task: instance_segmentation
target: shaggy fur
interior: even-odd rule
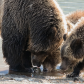
[[[37,54],[35,53],[35,56],[33,56],[32,58],[37,59],[38,59],[33,61],[33,64],[36,65],[40,66],[40,64],[43,64],[44,70],[52,71],[55,70],[55,67],[60,62],[60,57],[59,57],[60,56],[60,50],[59,49],[53,49],[56,50],[56,52],[55,51],[51,52],[52,50],[50,51],[51,53],[46,53],[46,56],[43,54],[43,52],[41,52]],[[71,29],[73,29],[74,26],[77,23],[78,19],[80,19],[83,16],[83,13],[84,11],[76,11],[66,15],[66,21],[67,21],[67,33],[71,31]],[[64,34],[63,39],[66,40],[67,37],[67,34]],[[71,66],[72,67],[75,66],[76,62],[73,62]],[[55,54],[53,55],[53,53]],[[51,62],[50,60],[52,60]],[[58,58],[57,58],[58,55]],[[74,16],[76,16],[74,17]],[[73,22],[75,22],[73,23]],[[38,55],[36,56],[36,55]],[[39,55],[41,55],[39,56]],[[48,55],[50,55],[48,56]],[[40,56],[42,56],[40,57]],[[43,59],[43,58],[45,58]],[[59,51],[59,52],[58,52]],[[58,53],[57,52],[58,52]],[[53,56],[52,55],[53,55]],[[41,57],[42,57],[42,58]]]
[[[30,49],[35,52],[46,51],[50,50],[53,46],[57,46],[58,49],[59,45],[57,44],[61,43],[62,39],[62,37],[65,32],[64,27],[66,30],[66,22],[63,14],[61,9],[60,9],[58,5],[55,1],[56,0],[36,0],[36,2],[34,1],[33,0],[30,4],[28,14],[29,12],[28,16],[29,14],[29,23],[30,21],[29,26],[31,27],[30,30]]]
[[[79,11],[75,11],[70,13],[66,15],[66,19],[70,21],[71,23],[76,24],[81,17],[84,17],[84,11],[80,10]]]
[[[66,15],[67,27],[67,33],[69,34],[72,29],[73,31],[74,26],[78,21],[81,17],[84,17],[84,11],[82,11],[78,10],[80,11],[75,11],[70,13]],[[67,34],[64,34],[63,39],[65,40],[67,38]]]
[[[43,66],[46,70],[50,71],[54,70],[56,66],[60,61],[60,52],[58,56],[58,52],[56,52],[61,44],[63,40],[63,34],[67,32],[66,27],[67,27],[64,14],[63,13],[59,6],[55,0],[37,0],[38,2],[39,3],[35,2],[35,4],[33,0],[33,3],[32,1],[28,12],[29,14],[29,18],[30,34],[30,38],[31,36],[29,46],[30,46],[28,50],[31,50],[32,54],[32,61],[33,65],[37,65],[39,67],[42,63],[43,65]],[[48,66],[46,65],[50,64],[51,69],[49,70]],[[54,61],[49,61],[52,60]]]
[[[10,68],[10,70],[15,71],[23,72],[26,71],[31,72],[31,69],[30,68],[32,67],[31,58],[31,53],[30,51],[26,51],[26,50],[28,46],[27,43],[28,45],[29,37],[29,26],[28,22],[29,24],[28,17],[29,19],[28,14],[28,10],[27,12],[29,5],[29,0],[5,0],[4,5],[4,13],[2,23],[2,28],[1,35],[3,40],[2,41],[2,47],[4,58],[5,58],[7,63],[9,64]]]
[[[64,43],[63,44],[61,50],[61,54],[62,62],[61,69],[65,70],[72,66],[75,66],[74,70],[72,74],[68,75],[68,77],[74,77],[79,75],[80,71],[84,66],[84,17],[82,17],[76,24],[73,29],[73,31],[72,29],[69,35],[66,36],[68,36]]]
[[[65,18],[64,15],[59,7],[59,5],[54,1],[56,0],[5,0],[4,11],[3,19],[2,24],[2,33],[1,31],[2,39],[2,44],[3,54],[6,59],[6,61],[10,66],[10,70],[20,71],[25,71],[26,68],[28,68],[32,67],[30,56],[31,56],[31,51],[33,55],[35,53],[39,55],[37,58],[41,57],[44,60],[47,56],[47,55],[49,56],[49,54],[45,54],[47,53],[51,53],[52,51],[52,49],[56,48],[55,51],[56,51],[61,44],[63,40],[63,34],[67,31]],[[40,56],[44,54],[44,58],[43,56]],[[52,57],[54,55],[50,55]]]
[[[66,18],[67,24],[67,33],[70,32],[74,25],[75,24],[73,24],[68,20]]]

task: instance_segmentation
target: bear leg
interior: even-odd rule
[[[74,71],[70,74],[69,74],[65,77],[69,78],[74,77],[78,77],[80,73],[80,70],[82,70],[84,66],[84,59],[83,62],[79,62],[74,69]]]
[[[29,51],[24,51],[24,55],[22,57],[23,66],[26,68],[31,68],[32,67],[31,58],[31,52]]]
[[[27,68],[27,70],[22,62],[23,61],[22,58],[24,54],[23,50],[24,44],[23,40],[24,40],[21,35],[17,35],[21,37],[13,36],[11,35],[12,38],[8,37],[7,39],[3,39],[2,44],[2,48],[4,57],[6,60],[6,61],[9,65],[9,69],[10,71],[21,72],[32,72],[32,69],[31,68]],[[32,60],[28,59],[28,63],[29,62]],[[29,64],[28,66],[30,67]]]

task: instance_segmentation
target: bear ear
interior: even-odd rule
[[[70,45],[71,48],[73,52],[74,56],[74,57],[78,59],[78,58],[82,58],[84,53],[83,50],[84,52],[83,48],[83,44],[81,40],[80,39],[76,39],[72,41]]]
[[[66,34],[64,34],[63,37],[64,41],[67,39],[68,35]]]

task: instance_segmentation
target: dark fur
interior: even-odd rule
[[[58,44],[61,40],[62,42],[62,37],[64,33],[64,22],[62,16],[63,16],[57,7],[57,5],[52,1],[54,0],[40,0],[36,0],[36,3],[35,1],[32,1],[30,4],[28,14],[29,12],[28,16],[29,14],[29,26],[31,27],[30,30],[30,38],[31,36],[30,41],[30,49],[34,51],[35,52],[46,51],[50,50],[53,46],[57,46],[57,48],[59,47]],[[37,4],[37,1],[39,1],[38,2]]]
[[[70,13],[66,15],[67,27],[67,33],[68,33],[72,30],[74,26],[78,21],[81,17],[84,17],[84,11],[78,10],[80,11],[75,11]],[[66,40],[67,38],[67,34],[64,34],[63,39]]]
[[[66,18],[67,24],[67,33],[70,32],[74,25],[75,24],[73,24],[67,19]]]
[[[28,21],[29,23],[28,18],[28,11],[27,13],[28,7],[29,6],[28,3],[29,3],[28,0],[5,0],[4,12],[2,24],[2,30],[1,35],[3,40],[2,41],[2,47],[4,58],[6,58],[6,62],[10,65],[10,70],[19,71],[25,71],[26,68],[28,68],[32,67],[31,60],[31,53],[28,51],[26,51],[28,42],[29,40],[29,26]]]
[[[60,53],[60,48],[56,49],[55,51],[55,49],[51,51],[53,52],[49,51],[52,52],[48,54],[48,58],[47,56],[46,58],[42,64],[43,64],[43,68],[45,72],[46,69],[48,72],[53,71],[56,69],[57,64],[61,62]]]
[[[72,66],[75,67],[73,73],[69,75],[68,76],[68,77],[72,77],[79,76],[80,70],[83,69],[84,65],[84,17],[82,17],[76,24],[73,29],[70,33],[70,34],[66,36],[68,36],[66,40],[63,44],[61,50],[61,54],[62,62],[61,69],[67,70],[66,69]],[[65,60],[66,59],[68,60]]]
[[[33,4],[33,2],[30,3],[34,5],[30,5],[29,16],[29,20],[30,24],[29,22],[30,30],[30,38],[31,36],[30,41],[30,46],[29,50],[31,50],[32,54],[32,59],[33,65],[37,65],[39,67],[42,63],[44,67],[45,68],[49,71],[50,71],[54,70],[56,66],[60,61],[59,62],[60,58],[60,52],[57,53],[56,51],[58,51],[58,49],[61,44],[63,40],[63,35],[65,31],[64,28],[65,30],[65,26],[63,26],[67,24],[65,22],[64,24],[64,19],[66,18],[63,18],[63,14],[59,11],[61,10],[59,9],[57,4],[55,4],[53,0],[39,0],[37,4],[37,2]],[[51,68],[50,70],[49,67],[49,66],[52,67]],[[52,60],[54,61],[49,61]],[[40,13],[39,11],[40,9]],[[47,66],[45,65],[49,65]]]
[[[64,23],[63,15],[59,10],[59,8],[55,8],[58,6],[54,3],[54,0],[5,0],[4,11],[3,19],[2,24],[2,33],[1,31],[2,39],[2,44],[3,54],[6,59],[6,62],[10,65],[10,69],[23,70],[24,68],[28,68],[32,66],[31,61],[30,63],[31,57],[30,59],[31,53],[29,52],[30,51],[33,53],[31,54],[36,53],[36,54],[42,52],[47,53],[52,52],[49,50],[54,49],[53,47],[55,46],[56,50],[59,47],[62,42],[63,39],[62,38],[65,31],[64,29],[66,24],[67,23]],[[43,55],[46,57],[46,54]],[[29,49],[29,51],[27,50]]]

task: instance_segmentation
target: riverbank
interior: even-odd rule
[[[27,75],[22,75],[19,73],[18,75],[12,74],[0,74],[0,84],[41,84],[39,83],[44,84],[52,84],[56,83],[57,84],[57,83],[64,84],[72,84],[77,83],[78,84],[79,83],[84,84],[84,76],[81,74],[82,77],[75,79],[77,78],[72,78],[70,79],[66,78],[66,74],[60,74],[59,72],[59,76],[48,76],[45,72],[44,74],[46,75],[41,74],[43,73],[36,74],[38,75],[32,74],[28,74],[30,75],[25,74]],[[49,72],[48,74],[50,75]]]

